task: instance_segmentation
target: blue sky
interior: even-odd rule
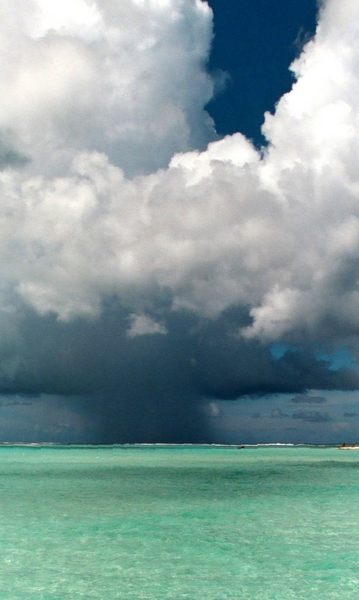
[[[223,135],[240,131],[260,145],[265,141],[260,131],[265,111],[274,111],[275,104],[284,93],[290,90],[294,80],[288,68],[304,44],[315,33],[317,10],[316,0],[304,0],[296,2],[258,0],[254,2],[250,0],[212,0],[208,3],[213,8],[215,35],[210,58],[210,68],[214,70],[223,70],[229,75],[225,91],[209,103],[208,108],[215,121],[218,132]]]
[[[0,42],[6,67],[0,75],[0,248],[0,440],[126,442],[242,442],[283,441],[332,443],[355,441],[358,421],[359,240],[359,103],[357,66],[359,59],[359,7],[356,0],[325,0],[318,15],[315,0],[292,2],[281,0],[194,0],[138,1],[31,0],[20,8],[5,0],[0,25]]]

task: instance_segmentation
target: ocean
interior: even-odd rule
[[[0,600],[290,600],[357,600],[359,591],[359,452],[343,452],[336,448],[258,447],[249,448],[132,446],[96,447],[51,447],[0,446]]]

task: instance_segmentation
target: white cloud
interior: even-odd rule
[[[152,318],[147,315],[143,314],[130,314],[129,317],[130,325],[127,331],[128,337],[133,338],[141,336],[152,335],[156,334],[163,335],[167,335],[167,329],[163,324],[156,321]]]
[[[359,6],[356,0],[329,0],[323,10],[316,38],[308,44],[292,68],[298,80],[278,104],[275,114],[266,116],[264,131],[270,143],[262,157],[240,133],[209,145],[207,151],[182,152],[201,144],[210,134],[203,108],[214,87],[204,69],[211,37],[211,13],[206,4],[195,0],[80,2],[73,9],[47,10],[50,4],[33,0],[34,18],[24,4],[5,2],[1,41],[5,67],[0,77],[0,124],[5,142],[12,151],[30,158],[26,166],[16,171],[11,164],[0,173],[0,236],[2,297],[25,301],[41,314],[53,312],[65,321],[77,316],[97,317],[105,297],[118,297],[134,316],[129,332],[165,333],[165,326],[146,317],[162,293],[171,298],[173,310],[187,309],[212,319],[234,304],[249,307],[254,322],[241,332],[244,336],[273,340],[278,338],[349,337],[359,329],[359,265],[359,76]],[[8,25],[16,7],[22,6],[18,29],[10,32]],[[83,28],[77,24],[87,10]]]
[[[0,78],[0,133],[10,131],[20,152],[32,158],[32,172],[67,175],[70,163],[79,151],[103,151],[113,163],[123,168],[130,174],[147,172],[167,165],[174,152],[205,145],[214,135],[211,119],[203,108],[213,95],[214,84],[203,67],[208,54],[212,35],[212,13],[207,5],[191,0],[173,0],[169,2],[124,0],[91,1],[81,0],[60,3],[56,0],[5,0],[0,9],[0,47],[3,65]]]

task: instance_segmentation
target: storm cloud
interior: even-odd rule
[[[205,107],[217,87],[206,68],[212,37],[212,12],[201,0],[124,0],[55,2],[50,0],[4,1],[0,9],[0,44],[4,65],[0,75],[0,359],[0,390],[5,394],[29,393],[97,398],[94,415],[101,414],[114,439],[117,426],[128,432],[132,423],[171,439],[194,439],[195,403],[204,397],[211,401],[280,392],[299,394],[308,389],[358,389],[359,375],[354,368],[331,369],[330,356],[344,346],[354,361],[358,355],[359,273],[359,77],[359,7],[356,0],[327,0],[320,11],[317,33],[291,67],[296,79],[291,91],[280,99],[274,114],[266,114],[263,129],[268,145],[259,150],[240,133],[219,140]],[[271,355],[272,343],[285,343],[289,349],[279,359]],[[309,421],[319,417],[317,411],[297,411],[295,418]],[[319,403],[318,397],[300,395],[293,402]]]

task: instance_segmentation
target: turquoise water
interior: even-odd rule
[[[302,600],[358,599],[359,590],[359,452],[344,452],[336,449],[268,448],[242,450],[211,448],[48,448],[0,447],[0,600],[98,600],[257,600]]]

